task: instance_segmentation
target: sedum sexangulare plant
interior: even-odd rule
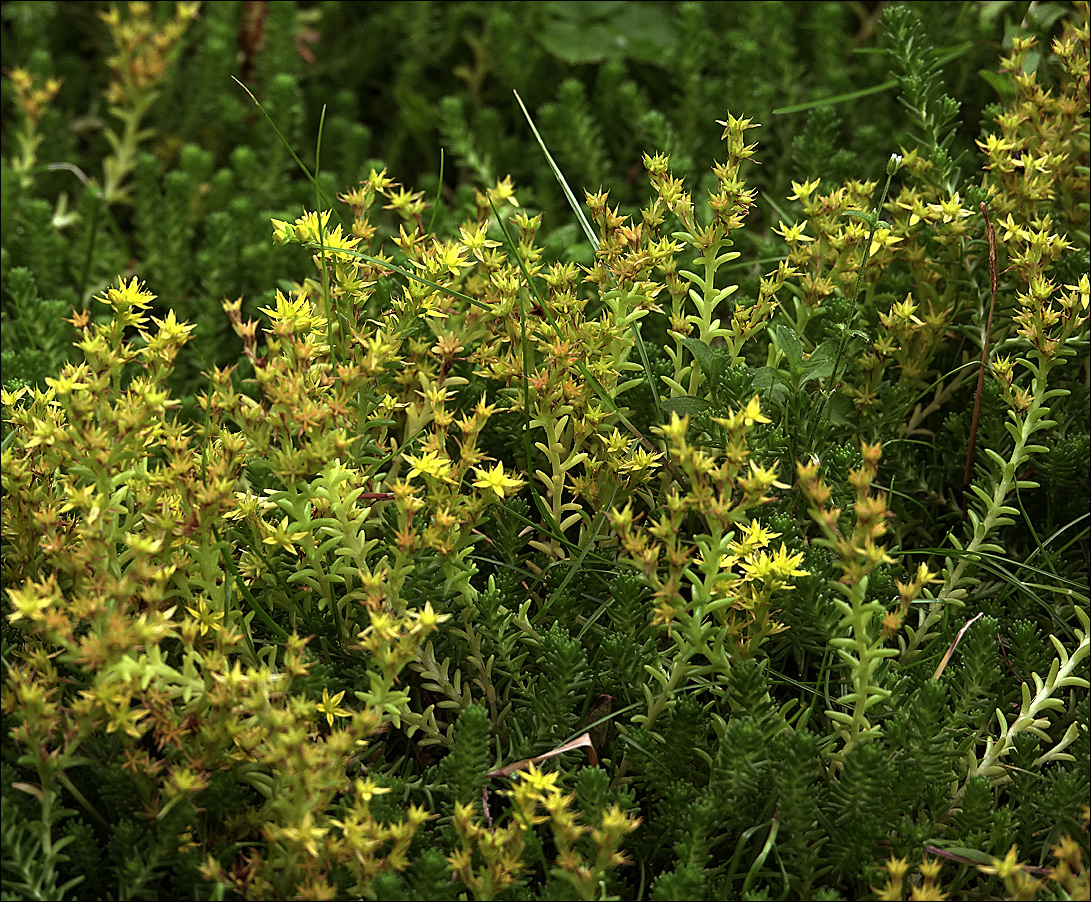
[[[38,78],[25,69],[18,68],[11,71],[9,75],[14,91],[15,104],[21,119],[17,136],[20,152],[12,161],[13,172],[27,172],[36,166],[37,154],[44,137],[39,133],[39,123],[62,86],[61,80],[52,77]]]
[[[205,421],[190,425],[174,417],[166,380],[192,329],[172,316],[150,320],[151,294],[134,280],[107,291],[108,321],[74,317],[84,362],[65,368],[45,391],[25,389],[5,398],[19,442],[5,450],[5,490],[19,502],[5,508],[5,575],[21,585],[9,593],[13,622],[25,625],[27,646],[58,647],[62,664],[80,674],[68,690],[50,666],[13,671],[5,688],[5,711],[23,723],[14,736],[37,757],[61,734],[66,762],[100,731],[125,747],[126,766],[149,814],[184,812],[222,774],[257,793],[256,807],[225,824],[223,837],[261,834],[268,846],[240,871],[206,860],[203,874],[246,895],[319,893],[329,867],[352,866],[362,887],[384,869],[401,869],[409,837],[427,819],[423,809],[409,808],[399,828],[370,821],[367,804],[383,787],[357,779],[356,803],[340,774],[358,768],[369,737],[392,728],[438,740],[443,728],[398,678],[451,613],[406,606],[405,592],[425,559],[438,561],[441,609],[475,604],[472,551],[485,512],[527,483],[479,449],[478,440],[493,415],[522,416],[542,438],[543,539],[531,543],[548,557],[565,559],[576,550],[568,531],[586,548],[611,525],[585,505],[611,503],[618,519],[638,492],[649,509],[669,484],[664,524],[688,513],[708,517],[709,532],[675,548],[662,563],[640,553],[626,524],[616,540],[659,596],[658,620],[679,642],[674,684],[706,671],[687,664],[695,654],[711,654],[722,673],[731,655],[752,655],[778,627],[769,614],[772,598],[797,571],[798,557],[765,549],[775,537],[750,520],[776,475],[748,462],[746,432],[763,418],[756,400],[719,423],[727,436],[721,464],[687,443],[685,418],[664,425],[661,452],[644,436],[620,437],[633,426],[614,399],[636,384],[632,325],[652,310],[679,245],[663,241],[639,280],[632,269],[654,238],[637,230],[620,254],[608,241],[601,253],[601,299],[581,291],[574,267],[542,268],[534,239],[541,220],[518,209],[497,220],[496,203],[517,207],[509,182],[490,189],[453,241],[427,236],[420,197],[377,172],[344,196],[354,215],[346,232],[325,212],[273,223],[275,239],[312,246],[318,273],[262,308],[268,326],[244,318],[238,300],[223,306],[243,346],[246,368],[213,368],[199,404]],[[616,809],[592,832],[569,825],[566,804],[543,795],[561,852],[556,873],[587,899],[617,858],[616,845],[634,824]],[[338,691],[295,695],[318,662],[353,662],[359,675]],[[512,386],[505,405],[459,398],[472,363]],[[401,221],[390,257],[377,247],[369,216],[380,197]],[[526,324],[527,278],[545,282],[540,319]],[[53,683],[45,720],[30,717],[31,686]],[[670,703],[675,686],[666,685],[642,721],[647,730]],[[698,304],[698,333],[709,339],[715,294]],[[375,308],[374,292],[395,279],[388,309]],[[380,863],[355,850],[392,843]],[[644,486],[663,460],[659,489]],[[42,771],[40,784],[55,792],[54,773]],[[730,220],[728,193],[713,204]],[[582,859],[586,836],[598,850]],[[350,821],[335,813],[354,804]]]
[[[158,26],[154,20],[153,5],[145,2],[129,2],[124,12],[115,4],[100,14],[109,32],[114,52],[107,60],[112,76],[106,95],[111,114],[120,123],[120,133],[108,125],[103,132],[113,152],[103,162],[102,196],[106,204],[123,203],[130,200],[130,189],[127,183],[135,167],[140,145],[153,135],[142,125],[159,96],[161,84],[183,47],[181,43],[191,23],[198,17],[201,4],[192,0],[179,0],[175,5],[174,15]]]
[[[1084,352],[1088,285],[1078,266],[1083,165],[1070,98],[1080,96],[1081,19],[1054,48],[1063,76],[1050,96],[1022,75],[1003,146],[984,138],[982,182],[950,148],[938,58],[921,59],[911,11],[891,18],[917,146],[897,148],[883,182],[798,180],[778,231],[786,257],[753,262],[750,216],[763,202],[747,185],[750,121],[722,118],[723,155],[701,182],[687,187],[662,146],[644,157],[646,203],[630,208],[591,186],[584,265],[557,258],[551,223],[507,177],[436,203],[376,165],[336,195],[316,172],[314,206],[272,215],[272,244],[315,268],[250,304],[233,293],[222,308],[242,352],[230,367],[209,365],[195,403],[183,409],[167,387],[195,332],[130,278],[102,293],[108,313],[73,313],[78,359],[43,387],[4,393],[4,869],[28,896],[282,898],[692,898],[1046,894],[1044,880],[1077,894],[1086,850],[1087,628],[1071,561],[1045,538],[1027,553],[1016,528],[1042,477],[1029,471],[1080,400],[1069,359]],[[987,380],[965,526],[957,521],[960,465],[948,466],[921,438],[956,434],[983,349]],[[1071,591],[1036,600],[996,575],[1005,551]],[[1010,168],[1056,143],[1051,195],[1036,166],[1021,184]],[[946,516],[950,538],[923,542]]]
[[[164,415],[172,403],[162,384],[189,331],[172,317],[153,323],[144,314],[152,296],[134,280],[105,293],[112,317],[104,325],[76,316],[84,362],[64,369],[46,388],[3,399],[13,408],[12,427],[26,437],[18,450],[4,449],[6,577],[22,585],[9,593],[10,619],[24,629],[28,665],[9,669],[2,702],[25,764],[37,771],[44,837],[47,841],[58,785],[71,786],[76,768],[105,768],[101,736],[115,744],[147,813],[154,819],[181,805],[202,844],[260,834],[270,843],[263,858],[253,860],[250,893],[294,894],[304,860],[309,870],[336,850],[314,843],[332,829],[325,808],[343,786],[344,766],[397,709],[389,690],[418,643],[444,619],[430,610],[389,613],[378,609],[356,636],[374,663],[371,702],[351,711],[291,693],[292,681],[305,677],[314,660],[301,638],[282,629],[269,615],[270,599],[253,576],[237,578],[219,527],[247,509],[236,490],[250,449],[245,434],[224,430],[202,435]],[[193,819],[192,801],[220,774],[257,791],[254,808],[206,832]],[[345,718],[345,723],[323,736],[320,712]],[[279,644],[258,649],[254,636],[266,628]],[[91,815],[102,816],[78,790],[75,796]],[[401,843],[421,820],[411,813]]]

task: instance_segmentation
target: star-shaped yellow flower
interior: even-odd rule
[[[329,725],[332,726],[335,717],[347,717],[351,716],[351,712],[338,706],[344,697],[345,692],[341,691],[332,696],[329,695],[328,688],[324,688],[322,701],[318,703],[318,711],[326,716]]]
[[[421,474],[443,480],[450,481],[451,462],[441,457],[436,451],[430,450],[419,456],[403,454],[403,458],[410,463],[411,468],[407,477],[407,481]]]
[[[524,480],[507,476],[504,472],[502,461],[488,471],[475,467],[474,472],[478,474],[478,478],[473,482],[474,486],[485,491],[493,490],[500,499],[505,498],[507,493],[518,489],[525,484]]]

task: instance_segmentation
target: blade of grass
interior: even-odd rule
[[[105,202],[102,192],[79,167],[67,162],[56,162],[40,168],[40,171],[67,171],[76,176],[86,190],[90,192],[94,202],[91,209],[88,244],[79,279],[78,296],[85,312],[89,307],[89,299],[88,284],[99,232],[100,214],[104,214],[107,220],[107,224],[124,254],[128,257],[128,243],[124,239],[116,219]]]
[[[227,543],[222,540],[214,524],[211,529],[217,542],[224,567],[239,591],[258,616],[279,639],[286,641],[289,637],[288,633],[276,622],[256,599],[242,580],[230,557],[227,553]]]
[[[856,310],[866,268],[871,255],[871,248],[894,172],[901,161],[901,156],[892,155],[891,160],[888,164],[886,181],[878,201],[870,215],[866,220],[870,222],[870,230],[863,248],[863,255],[857,276],[855,287],[850,305],[850,310]],[[851,317],[850,313],[850,319],[840,324],[841,332],[832,370],[824,388],[824,397],[817,416],[812,420],[808,438],[808,445],[813,448],[815,435],[827,407],[837,387],[838,371],[846,350],[850,333],[847,327]],[[890,168],[897,157],[897,164]]]
[[[80,273],[78,289],[78,295],[82,301],[87,296],[87,288],[94,259],[94,254],[99,231],[100,217],[100,210],[103,204],[101,194],[96,188],[91,188],[92,203],[88,225],[89,235],[86,252]]]
[[[545,144],[522,100],[517,90],[513,92],[554,175],[558,181],[570,205],[576,214],[582,229],[595,250],[599,249],[599,241],[563,175]]]
[[[442,192],[444,168],[444,150],[440,146],[440,161],[439,174],[436,195],[433,205],[432,215],[428,224],[427,233],[431,235],[435,221]]]
[[[764,865],[766,859],[774,847],[780,824],[780,818],[775,815],[771,818],[769,833],[761,850],[753,862],[743,883],[742,894],[748,894],[760,870]]]
[[[825,98],[817,99],[772,110],[772,115],[784,115],[806,111],[827,106],[836,105],[887,91],[898,86],[897,79],[891,79],[880,84],[850,92]]]
[[[770,194],[762,191],[762,198],[778,216],[785,223],[789,222],[792,218],[774,199]],[[746,260],[740,260],[721,269],[740,268],[751,265],[750,261]],[[768,261],[763,260],[757,262],[779,262],[780,258],[769,258]]]
[[[979,612],[977,615],[964,624],[958,632],[932,675],[931,680],[937,680],[941,676],[965,633],[970,626],[979,619],[984,616],[984,612]]]
[[[584,377],[594,388],[601,401],[617,416],[633,436],[637,437],[646,448],[653,453],[663,453],[626,418],[600,383],[581,360],[575,360],[576,366]],[[551,326],[559,331],[559,327],[547,304],[535,285],[512,237],[504,224],[490,198],[490,205],[507,242],[527,282],[528,287]],[[664,454],[664,465],[682,488],[688,488],[684,478],[667,455]],[[521,311],[524,328],[526,319],[525,311]]]
[[[943,558],[949,557],[955,560],[969,559],[978,567],[995,577],[1008,588],[1045,604],[1039,592],[1030,592],[1031,588],[1057,594],[1067,601],[1087,604],[1089,600],[1086,590],[1086,584],[1057,575],[1038,567],[1030,566],[1026,561],[1017,563],[1017,567],[1014,571],[1008,567],[1012,563],[1011,558],[978,550],[971,553],[946,547],[914,548],[910,551],[894,549],[889,552],[893,557],[926,556]],[[1025,576],[1025,572],[1052,582],[1032,582]],[[914,605],[930,604],[934,599],[919,599]]]
[[[887,91],[898,86],[899,79],[891,79],[874,86],[825,98],[820,98],[794,105],[779,108],[772,110],[773,115],[783,115],[807,111],[826,106],[836,105]],[[938,56],[936,62],[939,67],[964,55],[975,46],[971,41]]]
[[[223,615],[226,623],[228,619],[229,612],[232,606],[232,594],[231,590],[235,583],[235,579],[224,579],[224,586]],[[254,643],[249,624],[244,617],[242,620],[244,627],[244,637],[252,658],[255,665],[259,665],[260,663]],[[221,546],[221,554],[226,553]]]
[[[524,448],[529,472],[531,465],[532,455],[529,394],[530,348],[526,332],[527,316],[525,306],[525,296],[520,292],[520,317],[524,413]],[[514,256],[526,280],[528,288],[551,323],[556,328],[556,322],[537,289],[511,235],[490,197],[490,206],[511,252]],[[564,536],[563,530],[542,498],[531,474],[528,484],[534,503],[550,528],[544,530],[541,524],[535,524],[544,534],[562,543],[570,549],[574,547]],[[589,380],[593,382],[598,393],[613,407],[612,401],[580,360],[576,362]],[[585,558],[593,541],[593,534],[583,548],[579,548],[579,562]],[[576,568],[570,568],[566,581],[574,575]],[[539,577],[539,582],[544,576],[544,572]]]
[[[584,232],[595,251],[599,249],[599,241],[559,167],[551,155],[534,122],[517,91],[513,92],[551,169],[572,209],[577,217]],[[643,341],[638,322],[632,322],[630,326],[652,396],[658,422],[662,422],[663,417],[659,395]]]
[[[982,338],[982,349],[967,446],[966,462],[964,470],[962,506],[962,515],[965,522],[969,511],[969,489],[972,483],[974,459],[981,407],[985,373],[988,366],[991,333],[996,297],[998,290],[998,255],[996,237],[985,203],[981,201],[980,208],[984,217],[989,248],[990,302],[986,326]]]
[[[531,419],[529,393],[530,350],[526,331],[527,315],[524,292],[519,291],[520,313],[523,400],[524,406],[524,445],[528,474],[528,484],[534,504],[548,523],[555,535],[563,536],[563,530],[538,492],[532,468]],[[491,199],[489,198],[493,213],[509,245],[509,249],[514,253],[529,287],[533,289],[529,274],[518,250]],[[540,303],[541,310],[546,311],[545,305]]]
[[[333,209],[333,202],[323,194],[316,178],[304,164],[263,106],[245,84],[236,77],[232,76],[233,80],[243,89],[259,109],[291,156],[297,165],[315,189],[317,197],[320,201],[319,206]],[[340,213],[334,213],[341,219]]]
[[[355,257],[387,269],[407,279],[414,280],[450,297],[462,300],[487,312],[493,312],[491,307],[485,303],[448,286],[444,286],[403,268],[392,262],[352,249],[344,248],[324,247],[310,242],[309,247],[316,250],[321,249]]]
[[[661,403],[658,391],[655,385],[655,380],[640,330],[638,320],[629,324],[634,336],[635,343],[645,375],[645,379],[650,389],[656,416],[657,422],[662,422],[663,418]]]
[[[585,540],[581,546],[579,555],[574,561],[560,584],[555,591],[556,594],[562,592],[580,569],[585,558],[596,541],[606,516],[606,512],[613,507],[621,481],[620,477],[615,483],[609,499],[599,511]],[[546,571],[544,569],[531,588],[531,592],[536,587],[537,583],[543,579]],[[630,454],[637,443],[634,439],[634,441],[629,450]],[[548,606],[548,602],[543,607],[543,612]]]
[[[375,473],[386,463],[392,460],[402,453],[409,446],[424,432],[426,427],[421,427],[411,436],[403,441],[399,447],[374,463],[365,475],[365,480],[369,480],[373,478]]]
[[[315,190],[315,205],[320,242],[321,273],[323,298],[326,306],[326,317],[327,339],[331,355],[336,363],[336,351],[333,340],[331,312],[335,312],[341,326],[341,338],[344,342],[345,323],[338,308],[331,309],[333,302],[330,291],[328,267],[325,246],[325,223],[321,214],[323,204],[318,180],[321,170],[321,153],[326,111],[326,105],[322,105],[315,152],[315,169],[313,183]]]
[[[554,538],[566,547],[572,554],[581,552],[581,548],[562,535],[553,535],[542,528],[543,534],[550,538]],[[541,529],[541,525],[513,511],[509,511],[509,515],[514,519],[529,527]],[[607,566],[614,564],[613,559],[590,552],[586,555],[594,562]],[[547,571],[560,562],[555,562],[546,566],[543,570]]]

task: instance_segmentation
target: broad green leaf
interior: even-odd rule
[[[841,394],[835,394],[830,400],[826,409],[826,414],[832,424],[839,426],[848,426],[853,425],[853,415],[855,411],[855,405],[851,397]]]
[[[792,371],[798,371],[802,365],[803,345],[801,339],[791,327],[783,324],[772,324],[767,329],[788,361]]]
[[[680,416],[687,415],[694,415],[706,411],[713,406],[706,400],[690,396],[665,400],[661,404],[662,409],[668,413],[675,413]]]
[[[668,13],[653,4],[598,2],[555,2],[543,5],[549,15],[537,38],[546,50],[563,61],[572,64],[598,63],[603,61],[631,59],[653,64],[666,65],[675,53],[678,41],[677,33]]]
[[[832,375],[837,353],[837,340],[829,339],[817,347],[803,364],[803,374],[800,385],[815,379],[824,380]]]
[[[870,225],[874,223],[873,213],[869,211],[863,211],[852,209],[847,209],[841,213],[842,217],[858,218]]]
[[[699,339],[691,337],[682,338],[682,343],[689,349],[698,363],[706,379],[710,385],[714,385],[718,374],[718,367],[715,355],[711,348],[704,342]]]
[[[995,90],[999,96],[1005,103],[1009,103],[1015,99],[1017,91],[1010,76],[1004,76],[987,69],[980,69],[977,74]]]

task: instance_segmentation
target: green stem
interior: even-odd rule
[[[1055,395],[1055,391],[1049,391],[1047,385],[1049,373],[1063,358],[1046,358],[1038,354],[1038,365],[1027,364],[1035,371],[1030,394],[1031,402],[1022,421],[1013,413],[1009,414],[1015,422],[1015,429],[1011,431],[1016,441],[1008,461],[1002,461],[990,451],[990,456],[1003,466],[990,496],[976,486],[971,489],[985,504],[985,517],[979,517],[970,509],[969,517],[974,527],[973,536],[955,565],[947,557],[943,583],[926,613],[922,611],[919,626],[911,635],[901,657],[904,664],[914,659],[930,630],[943,615],[949,603],[962,608],[967,594],[967,571],[980,560],[980,552],[1004,552],[987,541],[994,530],[1008,523],[1015,511],[1004,503],[1013,489],[1019,487],[1017,471],[1037,448],[1028,444],[1037,431],[1048,426],[1049,409],[1044,403]]]
[[[882,604],[866,601],[869,578],[865,574],[856,585],[841,587],[848,598],[847,602],[837,602],[845,613],[845,619],[851,632],[851,638],[834,638],[830,643],[836,651],[851,667],[852,691],[838,700],[841,704],[853,706],[851,715],[833,710],[827,711],[828,717],[848,728],[841,732],[845,737],[843,752],[847,754],[859,741],[879,735],[879,729],[870,725],[866,711],[879,700],[889,696],[889,691],[878,687],[875,675],[883,661],[896,655],[896,650],[881,648],[883,638],[872,639],[872,623],[883,611]]]
[[[154,90],[134,99],[132,108],[127,110],[114,108],[113,112],[123,122],[123,131],[120,137],[110,129],[107,130],[107,137],[113,136],[110,142],[115,148],[115,153],[104,162],[104,183],[102,192],[106,203],[111,204],[125,199],[125,192],[122,187],[122,183],[135,167],[135,160],[140,141],[140,127],[141,121],[153,103],[157,95]]]
[[[826,387],[822,404],[817,417],[812,422],[812,430],[821,420],[837,385],[838,371],[847,346],[849,332],[847,327],[855,311],[863,283],[864,272],[871,255],[871,247],[880,219],[880,215],[888,193],[892,177],[898,166],[888,164],[887,171],[887,179],[879,200],[870,217],[870,228],[849,309],[849,317],[840,323],[841,333],[833,366]],[[900,165],[900,158],[891,157],[891,164],[896,158]]]
[[[667,682],[658,696],[650,707],[642,727],[650,733],[656,721],[677,689],[684,677],[688,675],[691,669],[689,665],[689,658],[693,652],[684,652],[675,662]]]

